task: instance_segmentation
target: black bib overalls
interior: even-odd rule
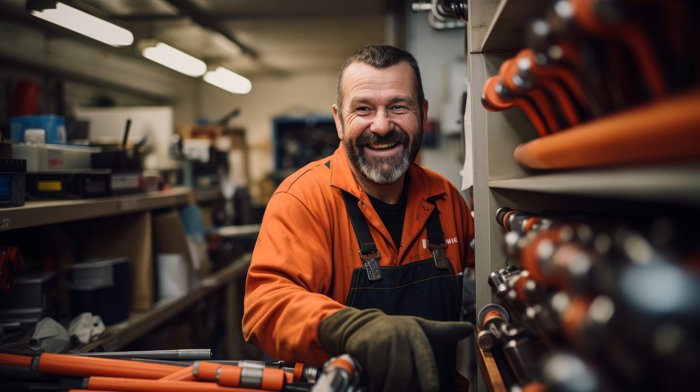
[[[360,246],[360,256],[363,262],[363,267],[354,270],[346,305],[361,309],[376,308],[389,315],[411,315],[439,321],[459,321],[461,302],[461,280],[455,273],[451,264],[444,254],[445,243],[436,206],[427,221],[428,240],[434,257],[403,266],[393,266],[379,267],[379,255],[364,218],[357,205],[357,199],[348,193],[343,192],[346,207]],[[456,364],[456,343],[443,344],[431,342],[439,373],[441,390],[450,391],[455,390]]]

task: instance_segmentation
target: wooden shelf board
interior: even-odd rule
[[[0,231],[4,231],[37,226],[89,219],[168,207],[188,203],[192,198],[192,191],[185,187],[178,187],[167,191],[159,191],[101,198],[70,200],[40,201],[29,201],[24,206],[0,209]]]
[[[209,188],[203,189],[198,188],[193,190],[195,199],[198,203],[205,203],[209,202],[222,200],[223,198],[222,192],[218,186]]]
[[[588,196],[595,196],[654,201],[677,202],[691,204],[700,204],[700,164],[691,164],[680,166],[664,166],[608,169],[550,173],[521,178],[489,180],[489,188],[501,189],[520,190]]]
[[[487,31],[483,41],[476,52],[493,52],[514,51],[523,48],[526,43],[526,30],[530,21],[543,15],[547,6],[552,4],[547,1],[529,1],[501,0]]]

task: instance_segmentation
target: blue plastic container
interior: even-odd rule
[[[51,144],[66,144],[66,136],[65,117],[51,114],[37,115],[14,116],[10,117],[10,125],[11,137],[14,143],[25,143],[24,133],[26,129],[44,129],[45,133],[45,142]]]

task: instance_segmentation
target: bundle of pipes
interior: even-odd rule
[[[311,391],[318,375],[317,369],[300,363],[292,364],[281,362],[268,363],[257,361],[223,361],[224,363],[204,359],[196,360],[159,360],[145,352],[139,352],[147,359],[125,358],[125,354],[134,354],[135,352],[125,353],[97,353],[82,355],[45,353],[35,356],[0,353],[0,372],[10,385],[25,390],[39,387],[43,390],[153,391],[244,391]],[[167,354],[166,359],[177,359]]]

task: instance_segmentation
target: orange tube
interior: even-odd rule
[[[194,367],[194,375],[199,380],[216,382],[220,385],[230,387],[254,387],[269,391],[281,391],[287,380],[284,370],[272,368],[250,369],[232,365],[224,365],[211,362],[198,362]],[[253,373],[248,376],[253,381],[246,383],[246,372]]]
[[[676,160],[700,157],[700,134],[698,126],[700,122],[700,90],[691,93],[664,100],[592,121],[558,134],[533,140],[515,148],[514,157],[521,165],[536,169],[556,169],[605,166],[622,164]]]
[[[179,366],[139,362],[124,360],[81,356],[75,355],[45,353],[40,356],[37,368],[40,372],[45,373],[72,376],[91,376],[124,377],[148,379],[158,379],[169,375],[181,369]]]
[[[222,365],[212,362],[201,361],[197,361],[193,366],[193,375],[197,380],[217,382],[218,378],[217,372]]]
[[[212,391],[227,392],[243,392],[260,391],[260,390],[244,388],[233,388],[223,387],[215,383],[188,381],[169,381],[123,378],[101,377],[90,377],[88,381],[88,389],[93,390],[127,391],[150,392],[208,392]]]
[[[179,381],[194,381],[196,380],[193,374],[193,366],[187,366],[166,376],[159,378],[159,380],[164,381],[168,380]]]
[[[219,373],[218,383],[223,386],[236,387],[258,387],[261,389],[271,391],[281,391],[285,384],[286,379],[284,370],[272,368],[252,369],[248,369],[235,366],[225,365],[221,365]],[[251,383],[246,383],[246,372],[254,373],[251,377],[257,380],[258,374],[253,372],[263,371],[258,386],[256,380]]]
[[[282,369],[268,368],[263,369],[263,374],[261,388],[267,390],[277,391],[281,391],[284,387],[286,380],[285,372]]]
[[[0,353],[0,365],[7,366],[30,367],[33,357],[29,356],[19,355],[12,354]]]
[[[218,383],[223,386],[240,387],[242,383],[242,373],[243,369],[241,367],[233,366],[227,366],[226,368],[222,367],[219,370],[219,376],[217,379]]]

